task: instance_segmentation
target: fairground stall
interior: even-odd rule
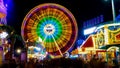
[[[0,63],[4,62],[4,60],[8,60],[12,58],[12,55],[14,43],[15,40],[14,40],[13,37],[10,37],[13,35],[14,31],[10,26],[8,26],[0,24]],[[11,39],[12,39],[13,39],[12,41]]]
[[[80,54],[93,55],[95,54],[99,56],[97,57],[103,57],[107,60],[109,58],[114,58],[118,56],[118,53],[120,53],[120,23],[118,22],[119,23],[114,23],[102,25],[98,26],[100,27],[95,27],[94,33],[89,36],[77,50],[78,51],[72,51],[74,52],[78,52],[75,54]]]
[[[34,43],[36,44],[32,44],[32,46],[29,46],[27,52],[27,56],[28,60],[31,58],[35,58],[41,60],[43,60],[45,57],[46,59],[47,53],[44,47],[43,47],[38,43]],[[28,44],[31,45],[31,43]]]

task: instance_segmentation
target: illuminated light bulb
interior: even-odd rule
[[[7,32],[4,32],[0,33],[0,38],[3,39],[7,37],[8,35],[8,33]]]
[[[17,49],[17,53],[20,54],[21,53],[21,49]]]

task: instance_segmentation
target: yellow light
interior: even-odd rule
[[[17,53],[20,54],[21,53],[21,49],[17,49]]]
[[[39,42],[42,42],[42,39],[40,37],[38,38]]]
[[[102,26],[96,27],[98,28],[94,31],[98,31],[96,30],[103,28],[105,26],[109,26],[107,27],[112,26],[116,26],[120,25],[120,22],[112,24],[110,24],[100,25]]]

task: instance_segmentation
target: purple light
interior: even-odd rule
[[[6,7],[9,7],[7,6],[9,5],[5,4]]]
[[[0,0],[0,18],[4,18],[5,17],[7,12],[6,13],[6,8],[3,3],[3,0]]]

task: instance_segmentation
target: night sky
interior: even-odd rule
[[[8,25],[9,25],[13,26],[18,34],[20,34],[22,22],[25,16],[31,9],[40,4],[45,3],[54,3],[59,4],[65,7],[72,12],[72,13],[76,19],[77,21],[79,32],[80,37],[83,33],[82,34],[83,26],[83,22],[90,19],[94,18],[102,14],[103,16],[104,14],[104,21],[108,21],[112,20],[112,15],[111,2],[112,1],[108,0],[106,3],[105,0],[11,0],[11,2],[9,2],[8,7],[8,17],[7,15]],[[114,1],[115,5],[116,14],[117,16],[120,12],[120,0],[116,0]],[[8,1],[10,0],[6,0]]]
[[[21,26],[24,18],[29,11],[36,6],[44,3],[54,3],[59,4],[65,7],[69,10],[70,10],[72,14],[73,14],[76,19],[78,26],[78,38],[76,39],[82,39],[83,37],[83,22],[90,19],[94,18],[100,15],[104,15],[104,22],[108,21],[112,21],[112,15],[111,0],[108,0],[107,2],[104,0],[6,0],[6,3],[8,3],[8,7],[6,8],[8,8],[7,21],[8,25],[12,26],[16,31],[17,34],[20,35],[21,35]],[[120,15],[120,0],[114,0],[115,6],[116,17],[119,13]]]

